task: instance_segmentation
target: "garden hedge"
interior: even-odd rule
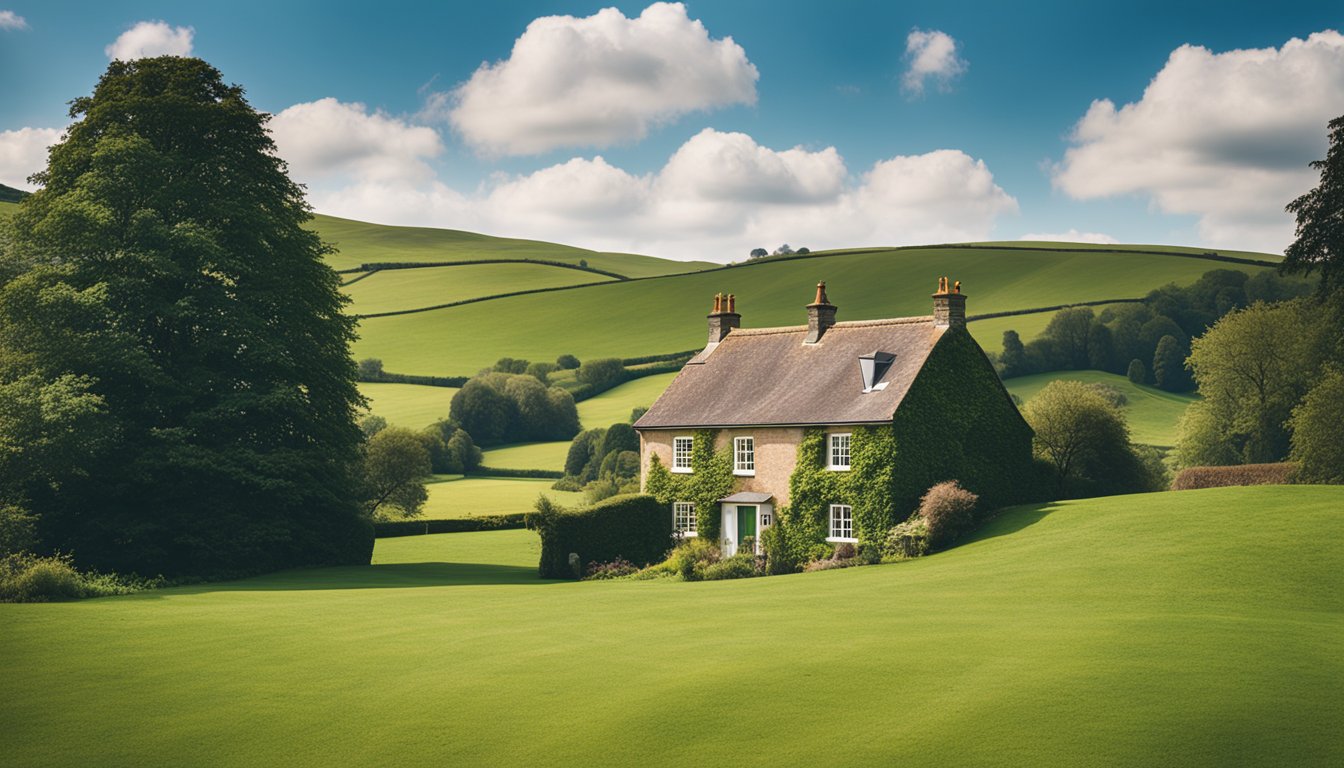
[[[1187,490],[1219,487],[1282,484],[1293,484],[1298,471],[1298,464],[1285,462],[1226,466],[1203,466],[1186,468],[1178,473],[1172,483],[1172,490]]]
[[[465,474],[472,476],[482,476],[504,478],[524,478],[559,479],[564,477],[564,472],[557,470],[531,469],[503,468],[495,468],[482,465],[475,468]]]
[[[415,520],[373,523],[376,538],[384,538],[414,535],[516,529],[525,528],[525,513],[512,513],[508,514],[461,519]]]
[[[542,544],[539,572],[543,579],[576,579],[594,562],[609,562],[620,557],[642,567],[663,560],[672,546],[672,521],[670,512],[651,495],[626,495],[611,498],[586,508],[566,509],[543,499],[538,505],[538,511],[527,516],[527,525],[540,533]],[[578,554],[579,561],[577,570],[570,565],[570,553]]]

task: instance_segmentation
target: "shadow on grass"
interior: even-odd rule
[[[214,582],[139,593],[143,597],[155,597],[156,592],[164,596],[171,594],[199,594],[221,592],[301,591],[499,585],[539,585],[559,583],[540,579],[536,567],[473,563],[423,562],[292,570],[232,581]]]
[[[1044,502],[1036,504],[1016,506],[1002,510],[996,517],[987,523],[961,544],[990,539],[1015,534],[1035,524],[1059,507],[1058,502]]]

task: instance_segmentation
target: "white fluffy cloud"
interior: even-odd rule
[[[1328,30],[1272,48],[1214,53],[1202,47],[1186,45],[1175,50],[1138,101],[1118,108],[1109,100],[1096,100],[1074,129],[1073,144],[1053,172],[1054,185],[1077,200],[1132,194],[1146,195],[1160,212],[1198,216],[1200,239],[1210,246],[1276,251],[1292,241],[1293,223],[1283,206],[1315,185],[1317,175],[1306,164],[1325,155],[1326,125],[1344,102],[1344,35]]]
[[[515,42],[508,59],[481,66],[470,79],[451,92],[435,94],[428,99],[426,115],[446,116],[468,145],[487,155],[536,155],[559,147],[603,147],[644,138],[651,127],[694,111],[755,102],[756,68],[748,61],[745,51],[729,37],[714,40],[700,21],[690,19],[681,3],[654,3],[633,19],[611,7],[588,17],[552,16],[535,19]]]
[[[112,43],[105,47],[105,53],[110,60],[126,60],[165,55],[187,56],[191,54],[193,46],[194,27],[174,27],[163,21],[141,21],[125,31]]]
[[[413,185],[430,180],[434,173],[426,161],[443,153],[443,143],[438,133],[432,128],[412,124],[377,111],[371,112],[361,103],[342,103],[333,98],[325,98],[318,101],[293,105],[273,117],[270,126],[280,155],[289,163],[291,174],[300,181],[311,184],[334,178],[372,182],[392,181]]]
[[[906,58],[909,64],[902,78],[902,87],[907,93],[922,94],[928,81],[932,81],[941,91],[949,89],[952,80],[967,69],[967,62],[958,55],[958,43],[946,33],[936,30],[922,30],[915,28],[908,34],[906,44]]]
[[[15,130],[0,131],[0,182],[12,187],[31,190],[36,188],[26,182],[28,176],[45,168],[47,161],[47,148],[58,141],[63,133],[63,129],[26,127]]]
[[[0,29],[9,30],[25,30],[29,28],[27,21],[21,16],[10,10],[0,11]]]
[[[1018,240],[1029,241],[1065,242],[1100,244],[1115,244],[1119,242],[1116,238],[1103,233],[1083,232],[1071,228],[1067,232],[1059,233],[1030,233],[1022,235]]]
[[[788,242],[813,248],[962,241],[988,238],[998,216],[1017,212],[1017,202],[997,185],[985,164],[953,149],[883,160],[858,177],[852,176],[835,148],[775,150],[758,145],[749,135],[705,130],[685,142],[658,172],[637,176],[601,158],[577,158],[527,174],[500,178],[466,195],[437,181],[398,183],[388,178],[314,190],[314,205],[323,212],[396,224],[445,226],[570,243],[599,249],[644,252],[676,258],[726,261],[740,259],[752,248]]]

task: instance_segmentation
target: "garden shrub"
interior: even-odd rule
[[[606,580],[619,578],[631,575],[637,572],[639,568],[629,561],[622,558],[617,558],[609,562],[590,562],[585,571],[584,580]]]
[[[0,557],[31,550],[37,545],[36,526],[36,517],[19,507],[12,505],[0,505]]]
[[[920,557],[928,553],[930,547],[928,526],[923,516],[915,515],[909,519],[891,528],[882,546],[882,554],[885,559],[900,560]]]
[[[1278,463],[1192,467],[1184,469],[1177,474],[1171,486],[1172,490],[1185,490],[1220,487],[1283,484],[1292,484],[1296,479],[1299,465],[1289,462]]]
[[[574,578],[568,559],[571,552],[577,554],[582,568],[593,562],[609,562],[620,557],[640,566],[663,560],[672,543],[672,518],[656,499],[647,495],[616,496],[586,508],[568,510],[543,497],[538,499],[535,513],[527,515],[527,525],[540,533],[542,544],[539,572],[542,578]]]
[[[550,486],[552,490],[571,492],[578,492],[583,490],[583,486],[575,478],[569,477],[562,477]]]
[[[373,524],[374,534],[377,538],[386,538],[413,535],[483,531],[494,530],[521,529],[525,527],[526,513],[507,514],[458,519],[444,519],[438,520],[381,522]]]
[[[28,553],[16,553],[0,558],[0,602],[47,602],[125,594],[163,585],[163,579],[136,579],[94,572],[81,572],[75,568],[69,555],[41,557]]]
[[[764,559],[749,552],[741,552],[733,556],[711,563],[698,563],[694,570],[695,581],[707,581],[749,578],[765,575],[765,568]]]
[[[975,512],[979,499],[977,495],[960,487],[956,481],[947,481],[931,487],[921,500],[919,514],[927,526],[929,545],[934,548],[945,546],[973,525],[975,520]]]

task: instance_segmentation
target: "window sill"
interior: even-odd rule
[[[698,534],[693,531],[683,531],[678,533],[681,538],[698,538]]]
[[[840,537],[828,537],[824,540],[829,543],[858,543],[858,538]]]
[[[851,467],[848,465],[841,466],[837,465],[838,466],[827,466],[827,470],[832,471],[850,471]]]
[[[693,470],[690,468],[683,468],[671,467],[670,472],[678,474],[691,474]]]
[[[754,470],[734,470],[733,473],[734,476],[745,477],[754,477],[756,473]]]

